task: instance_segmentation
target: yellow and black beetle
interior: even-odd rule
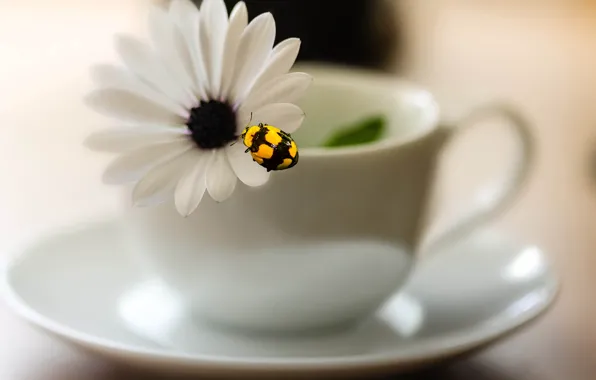
[[[246,152],[250,152],[253,159],[257,163],[267,169],[267,171],[289,169],[297,164],[299,157],[297,145],[291,135],[273,126],[267,124],[259,123],[259,124],[246,127],[241,135],[242,142],[247,147]]]

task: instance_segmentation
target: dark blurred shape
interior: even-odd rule
[[[391,0],[244,0],[248,7],[250,20],[264,12],[271,12],[276,20],[277,32],[276,43],[288,37],[299,37],[302,43],[298,61],[318,61],[385,70],[389,68],[396,55],[398,46],[397,13]],[[229,11],[240,0],[225,0]],[[197,5],[201,0],[196,0]]]

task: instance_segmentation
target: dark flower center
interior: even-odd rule
[[[233,141],[237,138],[236,131],[236,115],[231,106],[226,103],[211,100],[209,101],[201,101],[199,106],[191,109],[190,116],[186,124],[190,131],[192,139],[200,148],[207,149],[220,148]]]

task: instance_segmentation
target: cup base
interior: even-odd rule
[[[197,325],[206,327],[212,330],[236,336],[240,336],[264,339],[271,338],[293,339],[300,338],[340,336],[358,328],[365,321],[376,312],[375,311],[360,317],[318,324],[306,324],[299,326],[294,325],[290,326],[281,326],[277,325],[267,326],[243,326],[236,323],[213,319],[200,312],[192,312],[192,319]]]
[[[257,247],[232,247],[225,241],[215,245],[205,234],[196,236],[196,242],[180,238],[177,234],[182,228],[191,228],[185,224],[179,228],[165,227],[156,222],[162,229],[149,229],[138,219],[127,225],[127,236],[138,268],[150,278],[158,278],[180,302],[192,320],[207,323],[218,329],[260,335],[303,335],[307,334],[330,335],[349,329],[372,314],[404,284],[414,264],[413,255],[404,245],[377,237],[346,236],[326,240],[302,239],[288,240],[283,244],[272,244],[268,241]]]

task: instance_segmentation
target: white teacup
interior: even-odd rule
[[[533,150],[530,132],[520,117],[505,107],[490,107],[476,111],[457,128],[438,126],[439,110],[429,91],[384,74],[328,67],[306,68],[316,79],[302,105],[308,121],[294,136],[300,148],[300,161],[293,169],[273,174],[269,183],[259,189],[239,185],[231,199],[218,204],[206,196],[197,210],[188,218],[181,217],[170,202],[154,207],[135,209],[128,214],[127,229],[145,264],[172,288],[198,319],[252,332],[302,332],[315,329],[330,329],[353,325],[370,315],[404,284],[414,265],[427,224],[429,194],[432,188],[438,154],[461,129],[477,124],[475,117],[501,116],[507,119],[522,143],[521,159],[506,180],[503,192],[489,209],[482,209],[437,239],[432,247],[444,245],[473,230],[500,212],[518,191],[528,172]],[[329,149],[318,147],[334,127],[380,112],[388,119],[388,132],[380,141],[365,145]]]

